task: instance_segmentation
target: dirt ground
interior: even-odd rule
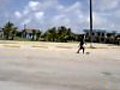
[[[36,42],[18,42],[0,41],[0,90],[120,90],[120,46],[107,45],[101,44],[92,44],[96,47],[95,49],[91,49],[89,48],[89,44],[87,44],[86,48],[86,52],[90,52],[88,53],[83,55],[82,53],[78,54],[76,54],[76,52],[78,48],[78,43],[58,43]]]

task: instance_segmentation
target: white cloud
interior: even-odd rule
[[[44,14],[44,12],[36,12],[35,15],[36,19],[38,19],[39,20],[43,18]]]
[[[31,19],[29,18],[25,19],[24,19],[21,24],[22,25],[26,24],[26,25],[30,23],[31,21]]]
[[[66,8],[62,5],[58,5],[57,8],[57,9],[62,11],[63,10]]]
[[[69,26],[69,25],[71,21],[72,20],[64,15],[55,15],[57,16],[53,17],[52,22],[53,25],[57,26],[64,25]]]
[[[44,10],[51,8],[56,8],[57,4],[58,6],[59,4],[58,0],[44,0],[46,1],[42,2],[42,6]]]
[[[29,14],[30,11],[29,8],[25,8],[23,12],[23,15],[25,15]]]
[[[63,25],[73,28],[73,31],[76,31],[80,29],[80,24],[82,23],[80,22],[85,23],[85,21],[83,17],[83,14],[81,8],[81,4],[80,2],[76,2],[74,3],[70,6],[66,6],[62,5],[56,0],[50,1],[52,0],[48,0],[46,1],[42,2],[34,1],[31,2],[31,0],[26,7],[25,5],[25,9],[23,9],[23,15],[24,17],[29,16],[32,20],[33,21],[32,23],[30,19],[23,18],[23,23],[28,24],[26,23],[30,23],[36,26],[35,24],[46,25],[47,23],[48,28],[52,26],[58,26]],[[48,16],[44,14],[48,13],[48,15],[50,11],[50,14],[52,10],[52,12],[55,11],[53,12],[58,14],[53,14],[52,16],[46,17]],[[82,20],[77,20],[80,19]],[[41,27],[43,26],[38,26]]]
[[[30,1],[28,4],[28,8],[29,7],[33,10],[35,11],[35,9],[36,11],[39,6],[40,4],[41,6],[40,2],[36,1]]]
[[[66,9],[65,12],[78,11],[80,10],[81,6],[80,2],[75,2],[74,4]]]
[[[20,19],[22,16],[22,14],[18,11],[17,10],[14,14],[16,18]]]
[[[115,8],[119,7],[120,1],[120,0],[94,0],[94,6],[98,9],[102,11],[115,9]]]
[[[103,23],[106,22],[105,19],[96,13],[94,11],[93,16],[93,21],[94,25],[98,25]]]
[[[64,15],[56,15],[54,18],[54,20],[55,20],[57,21],[62,19],[66,16]]]
[[[81,2],[81,1],[74,2],[73,4],[69,5],[65,5],[60,3],[59,0],[40,0],[38,1],[29,1],[27,5],[25,6],[24,7],[22,11],[18,11],[14,12],[16,18],[20,18],[18,22],[22,23],[22,25],[25,24],[27,24],[34,27],[38,27],[42,29],[51,27],[52,26],[56,26],[65,25],[69,27],[71,27],[74,32],[79,32],[83,30],[81,29],[88,28],[89,28],[89,10],[90,9],[86,10],[86,6],[84,6]],[[117,8],[116,11],[111,11],[109,10],[114,9],[118,7],[119,0],[94,0],[93,7],[94,10],[93,17],[94,28],[105,28],[107,29],[115,27],[119,27],[120,22],[116,22],[112,20],[110,19],[114,17],[115,17],[119,18],[120,12]],[[112,13],[115,12],[114,14]]]

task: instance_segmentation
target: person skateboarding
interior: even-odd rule
[[[79,47],[78,51],[77,52],[78,54],[80,50],[83,50],[83,55],[85,50],[84,43],[85,45],[84,35],[83,35],[80,40]]]

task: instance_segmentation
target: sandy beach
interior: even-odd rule
[[[76,54],[76,52],[78,48],[78,43],[61,43],[39,42],[32,42],[4,41],[0,41],[0,90],[120,90],[120,46],[109,45],[101,44],[92,44],[96,47],[94,49],[90,49],[88,43],[86,46],[86,52],[89,52],[89,54]]]

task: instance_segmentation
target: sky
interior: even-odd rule
[[[25,26],[23,25],[26,24],[27,28],[32,28],[39,29],[43,31],[44,31],[55,26],[57,27],[65,25],[63,26],[65,26],[72,29],[73,32],[78,33],[82,32],[83,30],[84,29],[89,28],[89,20],[90,22],[89,15],[89,1],[91,0],[0,0],[0,27],[2,27],[4,26],[6,22],[10,21],[14,23],[19,29],[21,29]],[[120,0],[92,0],[93,2],[93,21],[94,29],[101,29],[109,31],[115,31],[120,32]]]

